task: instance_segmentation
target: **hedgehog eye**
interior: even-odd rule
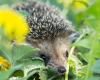
[[[45,64],[46,65],[47,65],[50,59],[50,56],[49,56],[45,54],[40,54],[40,58],[42,58],[44,60]]]
[[[47,58],[46,57],[46,55],[44,54],[40,54],[40,57],[43,59]]]
[[[69,55],[68,51],[66,51],[66,57],[70,56]]]
[[[42,58],[42,59],[47,61],[51,58],[47,55],[45,54],[40,54],[40,58]]]

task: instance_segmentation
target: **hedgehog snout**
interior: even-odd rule
[[[66,68],[63,66],[59,66],[57,69],[59,74],[60,72],[62,74],[66,72]]]

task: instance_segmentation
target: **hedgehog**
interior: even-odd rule
[[[66,65],[67,60],[70,49],[72,42],[73,41],[75,41],[77,35],[78,35],[73,26],[71,22],[68,20],[62,17],[61,13],[60,15],[60,10],[55,9],[49,5],[48,5],[44,3],[33,1],[29,1],[24,3],[24,2],[13,6],[13,9],[26,11],[28,14],[25,19],[26,19],[27,22],[29,26],[30,30],[29,34],[26,37],[26,42],[32,45],[32,46],[40,49],[39,53],[39,57],[41,57],[43,59],[46,66],[49,66],[55,69],[57,73],[62,74],[64,74],[66,71],[67,70]]]

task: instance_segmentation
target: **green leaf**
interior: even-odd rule
[[[11,4],[13,1],[14,0],[0,0],[0,4]]]
[[[74,26],[75,24],[75,28],[77,26],[76,19],[76,15],[74,11],[70,9],[69,10],[67,14],[68,20],[70,20],[73,24]]]
[[[93,64],[92,71],[95,73],[99,73],[100,75],[100,59],[98,59],[94,65]]]
[[[93,20],[92,19],[92,23],[90,19],[89,23],[92,24],[93,22],[93,26],[91,26],[99,32],[100,30],[100,23],[99,25],[100,21],[100,8],[99,10],[100,4],[100,0],[95,0],[95,3],[87,10],[87,14],[91,16],[91,15],[95,17],[97,19]]]
[[[12,62],[11,51],[11,49],[6,47],[9,47],[2,44],[0,44],[0,56],[2,56],[11,62]]]
[[[9,80],[26,80],[26,79],[18,77],[13,77],[9,78]]]
[[[15,70],[12,75],[12,76],[17,77],[23,77],[24,76],[24,72],[21,70]]]
[[[84,39],[80,40],[77,44],[74,45],[81,47],[83,47],[89,49],[91,44],[89,40],[90,39]]]
[[[27,45],[14,45],[12,49],[12,57],[14,61],[20,60],[21,59],[25,57],[28,57],[35,54],[36,52],[37,54],[38,49],[32,47]]]
[[[92,77],[87,80],[100,80],[100,77]]]
[[[42,69],[40,69],[39,74],[40,77],[38,78],[41,80],[47,80],[47,75],[46,71],[45,71]]]
[[[100,42],[97,38],[97,40],[95,40],[94,51],[94,55],[96,58],[100,58]]]
[[[14,70],[12,67],[11,69],[8,69],[10,70],[0,72],[0,80],[7,80]]]
[[[32,59],[24,59],[22,62],[23,66],[22,70],[24,71],[24,76],[28,78],[38,72],[42,69],[44,69],[42,70],[46,69],[44,65],[43,59],[42,61],[40,58],[35,57]]]

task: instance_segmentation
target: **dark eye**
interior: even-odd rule
[[[68,51],[66,51],[66,57],[70,56],[69,55]]]
[[[45,54],[40,54],[40,58],[42,58],[44,60],[45,64],[46,66],[48,62],[49,62],[50,58],[51,57]]]
[[[45,59],[46,57],[46,55],[44,54],[40,54],[40,58]]]

